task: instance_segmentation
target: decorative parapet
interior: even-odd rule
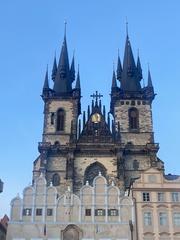
[[[38,149],[40,153],[44,151],[46,151],[50,148],[51,144],[50,142],[39,142],[38,145]]]

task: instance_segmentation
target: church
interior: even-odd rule
[[[113,70],[110,93],[110,109],[106,110],[102,103],[102,95],[96,90],[90,95],[92,99],[85,112],[81,110],[81,85],[79,68],[76,75],[74,57],[69,62],[66,34],[65,32],[59,59],[54,58],[52,73],[53,88],[50,88],[48,70],[46,73],[42,93],[42,97],[44,104],[44,118],[42,140],[38,145],[39,155],[33,164],[32,184],[24,189],[22,197],[18,196],[11,201],[11,213],[6,240],[116,240],[180,240],[180,176],[174,175],[165,175],[163,161],[158,158],[159,144],[155,142],[153,129],[152,114],[152,104],[155,94],[149,69],[147,86],[142,86],[141,81],[143,77],[140,58],[135,61],[128,33],[125,42],[124,58],[121,65],[120,55],[117,60],[117,71]]]

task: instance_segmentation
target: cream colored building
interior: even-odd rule
[[[134,202],[135,200],[136,214],[137,239],[152,240],[180,240],[180,176],[168,175],[164,175],[163,171],[157,169],[152,167],[145,171],[141,174],[139,179],[134,182],[132,186],[132,191]]]
[[[35,184],[24,189],[23,195],[22,199],[18,196],[11,201],[11,221],[8,228],[7,240],[39,240],[41,239],[58,240],[62,239],[67,240],[74,239],[91,240],[95,239],[108,240],[125,240],[132,239],[132,235],[136,233],[131,228],[134,223],[134,205],[131,197],[125,196],[125,193],[120,191],[121,190],[112,183],[109,187],[105,178],[100,174],[93,180],[93,186],[90,186],[88,182],[81,188],[79,197],[73,193],[69,187],[63,195],[58,195],[56,187],[51,185],[47,187],[46,179],[42,175],[36,180]]]

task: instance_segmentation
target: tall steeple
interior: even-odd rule
[[[128,34],[127,33],[125,48],[123,64],[122,78],[121,83],[121,89],[124,91],[132,92],[136,92],[141,90],[141,86],[139,80],[137,76],[137,69],[134,58],[130,42]]]
[[[66,38],[66,31],[65,29],[64,39],[62,47],[61,52],[57,69],[57,72],[54,83],[54,87],[53,90],[54,90],[56,94],[63,94],[63,95],[71,92],[72,90],[72,86],[70,78],[69,60],[68,55],[67,45]]]

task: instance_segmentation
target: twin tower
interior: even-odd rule
[[[152,122],[152,112],[151,105],[155,96],[150,73],[148,73],[148,82],[147,86],[141,86],[142,74],[140,59],[135,62],[128,34],[126,38],[124,57],[122,66],[119,55],[118,57],[117,72],[113,71],[111,90],[110,112],[106,115],[106,109],[101,103],[101,96],[97,91],[92,95],[93,99],[91,105],[87,107],[87,112],[84,111],[81,118],[81,89],[79,69],[76,75],[75,72],[74,56],[71,65],[69,63],[67,44],[65,34],[58,64],[55,57],[52,72],[53,88],[49,88],[48,73],[46,73],[43,89],[42,96],[44,103],[44,122],[42,142],[40,142],[38,147],[40,154],[38,158],[34,161],[33,176],[33,182],[43,172],[46,178],[48,184],[53,184],[57,189],[60,194],[65,192],[69,186],[78,195],[79,189],[88,181],[91,186],[94,179],[100,172],[110,184],[113,180],[122,190],[126,190],[134,179],[138,177],[141,172],[152,166],[162,170],[163,172],[163,162],[157,158],[158,146],[154,141],[154,136]]]

